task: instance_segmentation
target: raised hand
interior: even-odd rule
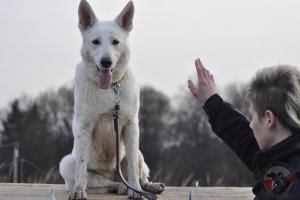
[[[196,99],[198,99],[201,104],[204,104],[209,97],[216,93],[216,85],[214,80],[213,75],[210,74],[208,70],[204,67],[199,58],[195,60],[195,64],[198,78],[198,83],[197,88],[191,80],[188,80],[188,86],[191,92]]]

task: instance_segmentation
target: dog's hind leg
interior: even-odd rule
[[[108,192],[117,193],[121,195],[126,195],[127,193],[127,187],[122,183],[117,182],[113,181],[113,176],[107,173],[103,175],[98,174],[91,171],[88,171],[87,184],[87,189],[88,193],[106,193]],[[74,155],[71,154],[64,156],[59,165],[59,171],[65,182],[65,185],[68,191],[72,191],[74,187],[75,183],[75,160]]]
[[[140,183],[143,190],[157,194],[162,193],[165,189],[165,185],[161,183],[155,183],[149,182],[148,177],[149,179],[149,169],[147,165],[144,160],[144,158],[141,152],[139,150],[139,169]]]
[[[113,181],[113,177],[112,173],[104,173],[102,174],[96,173],[92,171],[88,171],[88,181],[87,183],[88,193],[108,193],[106,192],[112,193],[116,193],[122,195],[126,195],[127,193],[127,186],[126,186],[122,183]]]
[[[59,171],[65,182],[65,185],[68,191],[71,191],[73,188],[75,184],[75,176],[74,178],[75,170],[75,159],[72,154],[70,154],[65,156],[64,156],[59,165]]]

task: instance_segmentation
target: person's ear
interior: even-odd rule
[[[276,117],[272,111],[268,110],[266,110],[265,113],[266,121],[266,125],[267,123],[268,128],[271,128],[275,126],[276,121]]]

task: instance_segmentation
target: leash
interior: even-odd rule
[[[116,167],[118,174],[120,177],[122,181],[128,188],[137,193],[145,197],[146,199],[151,200],[156,200],[157,198],[157,197],[154,193],[148,192],[142,190],[138,190],[130,186],[127,181],[123,177],[120,165],[120,161],[119,142],[119,132],[118,128],[119,120],[119,114],[120,108],[119,101],[120,91],[121,93],[120,83],[117,83],[112,85],[113,89],[116,94],[116,100],[115,105],[113,110],[113,114],[114,128],[116,135]]]

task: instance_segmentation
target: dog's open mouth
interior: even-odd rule
[[[112,69],[100,69],[99,76],[99,81],[98,85],[100,89],[108,89],[110,87],[112,79]]]

